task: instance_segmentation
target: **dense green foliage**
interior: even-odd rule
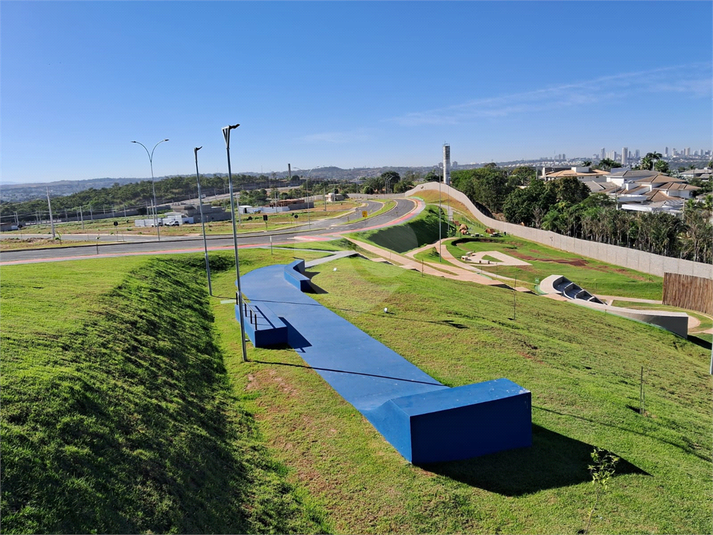
[[[587,186],[575,177],[564,177],[553,181],[523,180],[528,174],[517,168],[509,173],[492,165],[484,168],[453,172],[453,185],[468,196],[478,206],[485,207],[485,212],[501,212],[508,222],[540,228],[573,237],[633,248],[657,254],[709,263],[713,262],[713,227],[709,221],[713,210],[713,196],[707,195],[700,201],[689,201],[685,207],[683,218],[668,213],[636,212],[617,210],[615,203],[604,194],[590,194]],[[648,153],[644,162],[649,169],[662,162],[658,153]]]
[[[437,207],[428,206],[418,217],[405,223],[377,230],[355,233],[355,236],[373,243],[400,253],[437,241],[439,237],[439,219]],[[440,218],[441,232],[441,237],[447,237],[454,228],[446,221],[446,217],[443,213]]]
[[[231,395],[221,349],[216,343],[212,312],[200,270],[202,257],[174,259],[72,262],[3,268],[2,291],[2,513],[3,533],[114,533],[309,532],[323,529],[302,513],[303,507],[290,485],[285,482],[282,468],[271,461],[260,443],[255,423]],[[211,259],[215,272],[230,266],[229,255]],[[126,274],[124,266],[136,268]]]
[[[362,185],[362,192],[366,194],[385,193],[402,193],[414,187],[414,181],[420,177],[415,173],[411,172],[402,178],[396,171],[387,171],[378,176],[366,178]]]
[[[147,204],[152,204],[152,181],[142,181],[124,185],[115,184],[111,187],[98,189],[92,188],[66,196],[52,197],[52,208],[56,215],[63,214],[66,208],[73,217],[80,206],[87,216],[91,209],[97,213],[107,208],[120,207],[137,208],[145,212]],[[156,197],[158,205],[198,197],[196,175],[170,177],[155,181]],[[33,221],[36,212],[44,213],[48,210],[46,198],[16,203],[0,202],[0,216],[6,216],[17,212],[21,220]],[[271,179],[264,175],[256,176],[239,174],[233,176],[234,188],[236,192],[242,189],[250,189],[290,185],[286,180],[282,181]],[[201,190],[204,195],[212,195],[228,193],[228,177],[224,175],[201,175]],[[299,177],[293,177],[292,185],[300,185]]]

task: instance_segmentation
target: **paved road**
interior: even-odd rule
[[[9,251],[0,253],[0,265],[41,262],[128,255],[191,253],[203,251],[202,237],[178,237],[156,241],[156,237],[146,237],[139,242],[98,243],[94,245],[43,249]],[[321,220],[283,231],[263,232],[237,235],[239,248],[246,247],[269,246],[271,236],[274,245],[294,244],[296,240],[320,239],[319,237],[388,226],[402,222],[416,216],[423,208],[423,204],[412,199],[398,198],[395,207],[387,212],[355,223],[348,223],[347,219],[353,215]],[[208,237],[208,250],[233,249],[232,235]],[[369,200],[365,208],[371,215],[381,208],[383,204]],[[96,239],[96,235],[90,235],[90,239]]]

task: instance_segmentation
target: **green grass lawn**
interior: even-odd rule
[[[453,386],[506,377],[533,391],[533,447],[424,468],[409,465],[359,413],[337,395],[293,350],[249,349],[251,363],[241,364],[231,309],[215,314],[225,341],[230,336],[227,365],[234,382],[244,389],[247,406],[257,419],[274,455],[288,467],[289,480],[306,488],[317,505],[327,511],[330,525],[341,533],[447,533],[574,533],[583,528],[596,493],[587,469],[594,446],[614,452],[621,460],[593,518],[590,533],[710,533],[711,445],[709,351],[653,327],[531,295],[517,294],[514,321],[512,292],[432,277],[356,258],[316,267],[314,281],[327,292],[314,297],[442,382]],[[647,417],[638,414],[640,366],[645,368]],[[227,278],[219,283],[228,291],[232,282]],[[387,317],[380,312],[387,305],[391,313]]]
[[[434,264],[437,266],[452,266],[454,265],[450,262],[441,258],[436,247],[432,247],[416,254],[413,256],[416,260]]]
[[[426,244],[437,242],[439,235],[439,220],[437,207],[427,206],[417,217],[405,223],[381,229],[352,233],[356,239],[363,240],[382,247],[401,253],[411,250]],[[449,228],[452,230],[445,218],[445,215],[441,215],[441,237],[448,237]]]
[[[663,282],[662,278],[579,256],[511,236],[499,238],[471,238],[456,240],[447,244],[449,251],[457,258],[471,251],[495,251],[504,253],[532,264],[528,266],[517,266],[477,265],[482,269],[498,275],[509,277],[535,284],[550,275],[562,275],[594,294],[653,299],[661,300]]]
[[[540,297],[429,276],[359,258],[344,259],[308,269],[325,292],[314,297],[445,384],[453,386],[506,377],[533,392],[533,447],[468,460],[423,467],[410,465],[291,349],[248,349],[250,362],[242,363],[239,332],[230,300],[235,294],[231,252],[212,255],[214,298],[207,298],[201,255],[94,260],[3,267],[1,282],[3,359],[0,365],[3,532],[243,532],[276,533],[330,531],[341,533],[575,533],[584,527],[596,493],[588,471],[593,447],[604,448],[622,458],[593,518],[590,533],[711,533],[712,447],[710,351],[647,325]],[[248,249],[239,251],[242,273],[267,264],[322,256],[308,251]],[[646,416],[638,414],[640,367],[645,368]]]
[[[2,354],[1,371],[2,487],[1,510],[4,533],[180,533],[307,532],[324,531],[319,515],[284,478],[284,469],[267,454],[252,416],[237,401],[230,386],[201,269],[203,258],[196,256],[160,259],[132,258],[2,267]],[[253,251],[245,261],[246,268],[271,261],[269,251]],[[216,273],[231,266],[230,254],[211,256]],[[292,259],[287,252],[274,258]]]

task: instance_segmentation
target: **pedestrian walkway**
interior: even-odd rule
[[[345,237],[351,242],[369,252],[376,255],[389,262],[398,266],[431,275],[438,276],[455,280],[462,280],[484,285],[508,288],[506,284],[489,278],[483,275],[478,274],[473,271],[452,265],[442,264],[444,265],[427,262],[420,262],[414,258],[409,257],[408,254],[403,255],[360,241],[354,239],[350,237]],[[443,247],[443,257],[446,261],[446,249]],[[438,245],[430,245],[425,248],[434,247]]]
[[[301,291],[294,284],[295,274],[288,271],[295,268],[297,277],[304,277],[304,261],[298,261],[288,266],[280,265],[267,266],[250,272],[241,278],[243,292],[252,307],[263,311],[279,320],[280,328],[287,327],[287,343],[347,401],[363,414],[386,439],[408,460],[415,464],[463,459],[506,449],[529,446],[531,442],[530,392],[506,379],[501,379],[453,388],[448,388],[390,349],[354,326]]]

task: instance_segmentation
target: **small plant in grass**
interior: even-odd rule
[[[590,510],[585,528],[577,533],[586,535],[588,533],[594,513],[596,510],[601,496],[607,488],[609,480],[615,471],[619,458],[608,451],[595,447],[591,455],[593,462],[588,468],[592,477],[592,483],[595,487],[596,491],[594,504]]]

